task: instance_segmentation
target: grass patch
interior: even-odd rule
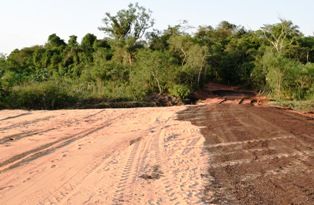
[[[290,108],[294,110],[305,112],[314,112],[314,100],[304,100],[302,101],[274,101],[270,103],[273,105],[275,105],[283,107]]]

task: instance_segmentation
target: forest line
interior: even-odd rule
[[[154,21],[149,10],[137,4],[130,4],[127,9],[121,10],[114,15],[107,13],[99,29],[103,31],[106,37],[98,40],[95,35],[89,33],[84,36],[81,42],[77,42],[77,36],[71,35],[67,43],[54,33],[49,36],[46,44],[14,50],[8,56],[0,55],[0,108],[26,108],[49,109],[72,107],[80,103],[93,101],[124,102],[150,102],[154,96],[171,96],[178,101],[185,101],[195,90],[199,89],[207,82],[211,81],[220,82],[231,85],[236,85],[264,92],[276,100],[314,100],[314,36],[306,36],[300,32],[299,27],[288,20],[282,19],[276,24],[265,25],[256,32],[223,20],[217,27],[207,26],[201,26],[192,34],[184,31],[184,25],[169,26],[165,31],[153,30]]]

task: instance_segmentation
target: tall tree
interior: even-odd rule
[[[261,30],[264,38],[271,46],[277,53],[283,53],[283,51],[296,42],[298,37],[302,35],[300,31],[298,30],[298,26],[294,25],[291,21],[280,19],[280,23],[275,24],[271,25],[264,25]]]
[[[93,50],[93,46],[94,42],[98,39],[97,38],[94,34],[87,33],[89,34],[87,34],[82,38],[81,45],[80,45],[83,50],[86,51],[91,51]]]
[[[106,13],[106,17],[103,20],[105,26],[98,28],[106,34],[113,39],[112,43],[116,50],[117,56],[121,56],[121,61],[125,63],[127,58],[128,63],[132,65],[132,54],[136,47],[136,43],[141,39],[148,29],[152,27],[155,21],[151,17],[151,11],[144,8],[144,7],[140,6],[136,3],[137,4],[129,4],[127,11],[125,9],[118,11],[116,15],[111,15],[110,13]]]
[[[69,37],[68,44],[67,46],[73,48],[78,47],[77,36],[73,35],[72,35]]]
[[[46,44],[47,47],[51,48],[55,48],[59,47],[66,46],[66,43],[58,36],[54,33],[55,34],[51,34],[48,38],[48,42]]]

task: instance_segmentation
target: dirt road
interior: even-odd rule
[[[314,121],[310,119],[273,108],[256,107],[248,105],[214,104],[200,106],[160,108],[115,109],[40,111],[0,110],[0,204],[116,204],[269,204],[314,204]]]
[[[201,149],[190,149],[191,145],[201,147],[205,141],[197,127],[192,126],[190,122],[177,121],[175,113],[184,109],[184,107],[175,107],[171,108],[152,108],[105,110],[71,110],[49,111],[0,111],[0,204],[76,204],[187,204],[200,203],[205,185],[201,176],[207,173],[206,158]]]
[[[313,119],[304,117],[274,108],[269,108],[257,107],[246,105],[224,104],[215,104],[217,105],[192,107],[185,111],[181,112],[180,117],[183,120],[189,120],[195,125],[203,127],[201,131],[206,140],[205,145],[209,155],[208,162],[209,166],[208,173],[208,182],[204,196],[204,201],[208,203],[219,204],[307,204],[314,204],[314,123]]]

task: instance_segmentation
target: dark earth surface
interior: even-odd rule
[[[314,204],[314,122],[313,118],[309,118],[282,110],[277,108],[267,107],[257,107],[250,105],[226,104],[213,104],[209,105],[192,106],[178,114],[180,120],[189,121],[193,124],[201,127],[202,134],[206,139],[205,146],[209,155],[209,164],[208,175],[203,177],[208,178],[208,184],[204,193],[203,202],[207,203],[222,204],[305,204],[311,205]]]

